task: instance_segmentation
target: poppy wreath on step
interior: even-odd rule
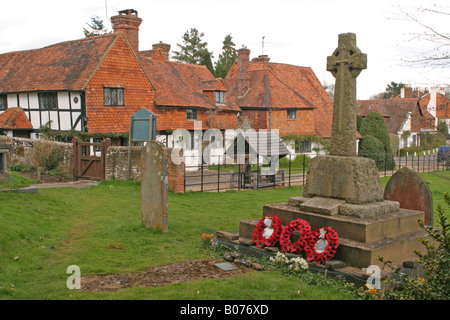
[[[270,247],[275,245],[278,241],[281,234],[283,230],[283,226],[280,218],[276,216],[270,216],[270,215],[262,218],[257,224],[254,229],[253,234],[253,240],[257,247],[261,247],[266,246]]]
[[[297,253],[303,251],[305,247],[309,240],[310,236],[311,229],[310,224],[306,221],[302,219],[298,219],[290,222],[285,226],[279,240],[282,251],[286,252],[290,252]],[[300,233],[298,240],[293,243],[291,240],[291,236],[294,231],[299,231]]]
[[[337,232],[329,227],[322,227],[324,228],[319,228],[311,232],[309,242],[306,244],[305,249],[307,260],[311,262],[315,262],[319,264],[324,260],[326,261],[331,259],[336,253],[337,248],[339,245],[339,238]]]

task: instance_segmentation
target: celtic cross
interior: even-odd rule
[[[330,71],[335,78],[335,88],[333,116],[330,155],[347,156],[355,156],[356,150],[356,79],[362,70],[367,68],[367,55],[361,52],[356,46],[356,35],[352,33],[339,34],[338,46],[331,56],[327,57],[327,71]]]

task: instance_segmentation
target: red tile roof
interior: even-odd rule
[[[85,38],[78,40],[63,42],[48,46],[40,49],[12,52],[0,55],[0,92],[16,92],[52,90],[83,90],[86,86],[89,80],[99,65],[107,52],[121,34],[110,34],[101,36]]]
[[[193,107],[213,110],[218,109],[222,111],[241,111],[236,105],[227,100],[226,105],[216,105],[205,93],[205,91],[227,91],[222,80],[213,76],[206,66],[200,65],[186,64],[160,59],[156,53],[155,58],[151,59],[141,56],[140,58],[141,64],[149,77],[156,90],[155,95],[155,102],[158,106],[169,107]]]
[[[364,117],[371,111],[376,111],[382,114],[386,121],[387,126],[390,133],[397,134],[401,129],[408,116],[408,113],[413,113],[418,107],[418,98],[403,98],[401,99],[383,99],[361,100],[357,100],[357,114]]]
[[[313,109],[315,126],[314,130],[316,134],[322,137],[331,137],[331,128],[333,107],[333,103],[317,78],[311,68],[277,63],[271,63],[256,61],[249,61],[250,89],[242,98],[238,97],[238,66],[236,62],[233,66],[224,81],[226,86],[229,91],[228,98],[234,100],[242,108],[263,108],[284,109],[288,108],[303,109]]]
[[[0,128],[7,130],[31,130],[33,129],[32,125],[26,115],[22,108],[18,107],[8,108],[4,112],[0,114]]]
[[[436,93],[436,117],[441,118],[439,119],[446,118],[450,118],[450,99],[444,95],[439,93]],[[429,105],[431,97],[431,95],[427,94],[420,99],[420,105],[424,107],[430,109]],[[427,110],[430,111],[432,110]]]

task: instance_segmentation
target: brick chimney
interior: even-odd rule
[[[400,97],[403,98],[413,98],[413,90],[410,84],[408,84],[404,87],[406,88],[401,88],[401,93]]]
[[[152,45],[152,50],[156,52],[157,50],[161,51],[161,53],[165,60],[168,61],[169,59],[169,55],[171,47],[171,45],[169,44],[163,43],[161,40],[159,43],[155,44]]]
[[[270,61],[270,57],[269,59],[268,55],[260,55],[257,57],[252,59],[252,61],[261,62],[263,62],[268,63]]]
[[[118,15],[111,17],[111,21],[114,33],[123,32],[124,35],[134,51],[137,53],[139,52],[139,27],[142,21],[142,19],[138,17],[138,12],[133,9],[127,9],[118,12]]]
[[[250,83],[249,62],[250,50],[243,46],[242,48],[238,50],[237,65],[238,63],[238,97],[243,97],[247,92],[250,88]]]

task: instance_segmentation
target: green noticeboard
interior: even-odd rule
[[[133,114],[130,118],[130,142],[145,142],[156,139],[156,122],[157,118],[156,115],[144,108]]]

